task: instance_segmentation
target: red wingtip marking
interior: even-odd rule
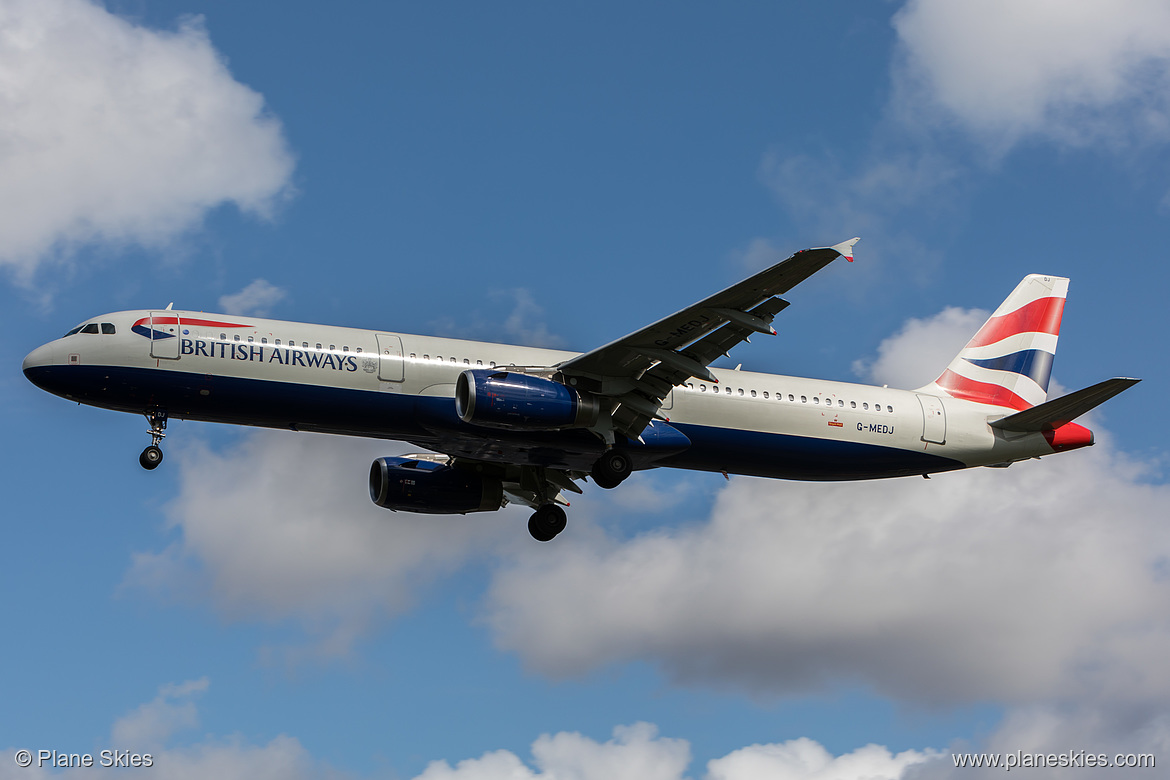
[[[851,256],[846,256],[846,261],[852,263],[854,260],[855,259]]]

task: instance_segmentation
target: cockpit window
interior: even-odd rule
[[[80,332],[86,334],[96,334],[99,332],[97,323],[90,323],[81,328]]]
[[[79,325],[67,332],[63,338],[79,333],[85,325]]]
[[[101,330],[102,334],[108,335],[112,335],[116,333],[115,325],[111,323],[101,323]]]

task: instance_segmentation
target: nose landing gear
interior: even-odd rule
[[[159,445],[164,436],[167,423],[167,414],[165,410],[156,409],[146,413],[145,416],[151,427],[149,432],[153,442],[143,450],[139,459],[140,465],[147,470],[153,470],[160,464],[163,458],[163,453]]]

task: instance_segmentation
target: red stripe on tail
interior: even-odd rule
[[[1065,300],[1059,297],[1049,297],[1036,300],[1010,313],[989,319],[972,340],[968,343],[967,348],[978,347],[995,343],[1011,335],[1035,332],[1057,335],[1059,332]]]
[[[1033,407],[1033,405],[1004,386],[981,382],[967,378],[947,369],[939,378],[936,383],[953,397],[974,402],[1010,408],[1020,411]]]

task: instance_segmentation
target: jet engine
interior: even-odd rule
[[[379,506],[392,510],[439,514],[460,514],[483,511],[493,511],[501,508],[503,496],[501,480],[427,460],[397,457],[384,457],[374,461],[371,467],[369,481],[371,499]]]
[[[541,430],[588,427],[598,421],[599,407],[596,399],[558,382],[540,377],[500,370],[469,369],[459,374],[455,393],[457,413],[464,422],[479,426],[514,429]]]

